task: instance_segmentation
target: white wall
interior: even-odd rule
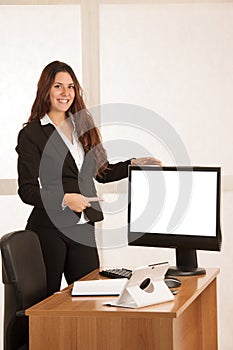
[[[233,26],[233,3],[201,3],[185,3],[171,4],[167,3],[128,5],[102,5],[100,13],[100,45],[101,103],[129,103],[151,109],[173,126],[182,139],[193,164],[220,164],[223,168],[224,174],[233,174],[233,164],[231,160],[233,119],[231,113],[233,108],[232,91],[233,70],[232,66],[233,56],[233,44],[231,37]],[[157,156],[161,156],[165,164],[170,161],[166,155],[160,154],[160,149]],[[149,127],[145,118],[145,127]]]
[[[49,63],[55,60],[63,61],[71,65],[77,73],[78,78],[82,81],[81,49],[80,10],[80,5],[66,6],[61,5],[59,6],[52,5],[48,6],[2,6],[0,8],[0,33],[1,57],[0,74],[1,78],[0,83],[0,103],[2,107],[2,119],[0,156],[1,160],[0,178],[16,178],[17,174],[16,163],[17,155],[14,149],[17,141],[17,135],[23,123],[27,121],[32,104],[35,98],[37,83],[43,68]]]

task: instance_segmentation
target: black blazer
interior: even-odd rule
[[[130,160],[113,164],[109,164],[105,174],[102,178],[96,175],[96,169],[95,160],[91,152],[85,153],[84,161],[80,173],[72,156],[64,142],[54,127],[50,124],[42,126],[39,120],[29,124],[19,132],[16,150],[18,154],[18,182],[19,186],[18,193],[23,202],[35,206],[29,218],[28,222],[34,226],[45,226],[68,227],[77,223],[82,213],[75,213],[67,207],[63,211],[62,204],[64,193],[80,193],[85,196],[92,197],[97,195],[94,180],[95,179],[99,182],[105,183],[119,180],[128,176],[128,167]],[[103,214],[98,202],[92,202],[91,207],[85,210],[86,217],[92,222],[101,221],[103,218]]]

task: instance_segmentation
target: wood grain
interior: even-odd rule
[[[216,279],[219,269],[207,269],[207,274],[203,276],[182,277],[182,284],[174,301],[137,309],[110,307],[102,305],[110,299],[106,297],[70,297],[72,285],[27,310],[30,321],[30,345],[33,350],[47,349],[52,350],[74,350],[78,349],[87,350],[153,350],[217,350],[217,317],[216,294]],[[85,279],[96,279],[100,278],[97,270],[88,275]]]

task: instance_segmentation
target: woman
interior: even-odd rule
[[[128,164],[142,164],[149,163],[161,165],[159,160],[152,158],[141,158],[117,163],[113,165],[108,162],[105,149],[103,147],[98,129],[94,125],[93,119],[87,110],[83,98],[83,92],[72,68],[63,62],[55,61],[45,66],[38,83],[37,94],[31,110],[31,114],[23,129],[19,132],[17,149],[18,155],[19,195],[22,201],[34,207],[28,221],[26,228],[36,232],[40,240],[47,272],[48,296],[59,290],[63,272],[68,285],[99,266],[99,262],[94,233],[94,223],[104,219],[95,188],[93,178],[102,183],[120,180],[128,175]]]

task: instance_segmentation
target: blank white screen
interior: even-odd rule
[[[182,180],[180,180],[179,175],[177,171],[152,171],[154,170],[143,171],[133,170],[131,174],[131,205],[130,232],[138,232],[185,235],[206,236],[216,236],[217,194],[217,172],[213,171],[194,171],[190,172],[186,171],[182,172]],[[176,219],[171,228],[170,221],[176,207],[177,212]],[[184,198],[180,197],[180,204],[177,208],[178,198],[182,187],[185,194]],[[191,188],[186,188],[191,185]],[[190,195],[186,196],[188,192]]]

